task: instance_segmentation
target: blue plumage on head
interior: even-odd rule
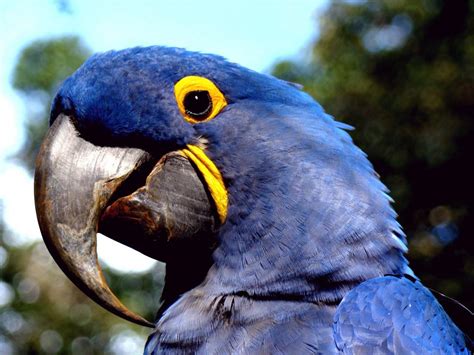
[[[347,127],[333,120],[313,99],[293,85],[267,75],[260,74],[229,62],[218,56],[156,46],[108,52],[91,57],[79,70],[64,83],[54,103],[52,118],[59,111],[73,111],[79,132],[93,142],[104,145],[137,146],[156,153],[174,150],[205,139],[207,153],[221,171],[228,188],[230,204],[227,222],[222,226],[207,287],[233,292],[249,288],[258,295],[292,293],[290,297],[336,298],[341,296],[345,289],[361,279],[405,271],[406,262],[403,256],[405,239],[396,221],[383,185],[376,176],[371,165],[343,128]],[[188,75],[203,76],[213,81],[225,95],[228,104],[216,118],[208,122],[192,125],[184,120],[178,109],[173,92],[174,83]],[[340,286],[341,292],[323,292],[333,281]]]

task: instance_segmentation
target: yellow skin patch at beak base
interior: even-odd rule
[[[214,200],[219,218],[221,223],[224,223],[227,215],[228,201],[228,196],[221,173],[212,161],[207,156],[201,148],[193,145],[187,145],[186,149],[180,151],[195,164],[203,176],[203,177],[206,182],[210,193]]]

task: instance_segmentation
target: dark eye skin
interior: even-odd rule
[[[187,93],[183,101],[183,104],[186,114],[193,118],[197,120],[203,120],[207,118],[212,110],[212,100],[210,96],[208,91],[204,90],[197,90],[195,91],[191,91]]]

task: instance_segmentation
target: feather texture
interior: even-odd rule
[[[167,284],[177,290],[160,311],[155,330],[149,339],[145,352],[149,354],[277,353],[288,354],[321,353],[381,353],[466,352],[464,338],[429,292],[419,282],[383,275],[412,273],[403,254],[407,251],[405,236],[396,218],[387,189],[379,179],[365,154],[354,145],[347,131],[353,128],[334,120],[308,95],[293,85],[269,76],[254,72],[216,56],[163,47],[148,47],[109,52],[92,57],[63,85],[53,104],[52,120],[61,111],[72,115],[79,133],[94,144],[138,147],[158,155],[205,141],[205,151],[222,175],[229,197],[228,217],[216,234],[215,247],[208,255],[194,255],[192,266],[181,260],[169,262]],[[213,120],[193,125],[183,119],[174,96],[173,85],[186,76],[201,76],[213,82],[224,95],[227,104]],[[188,268],[199,268],[200,279],[193,278],[192,288],[179,285]]]
[[[391,276],[387,276],[366,281],[349,292],[339,306],[335,315],[334,332],[337,346],[344,354],[367,354],[371,353],[392,354],[418,354],[422,353],[437,354],[466,354],[470,353],[466,346],[467,339],[446,314],[433,295],[418,280],[411,278]]]

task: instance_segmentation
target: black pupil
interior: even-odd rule
[[[183,103],[185,110],[186,114],[194,118],[199,119],[204,119],[208,116],[212,109],[212,101],[208,91],[202,90],[198,90],[196,91],[192,91],[186,94]]]

